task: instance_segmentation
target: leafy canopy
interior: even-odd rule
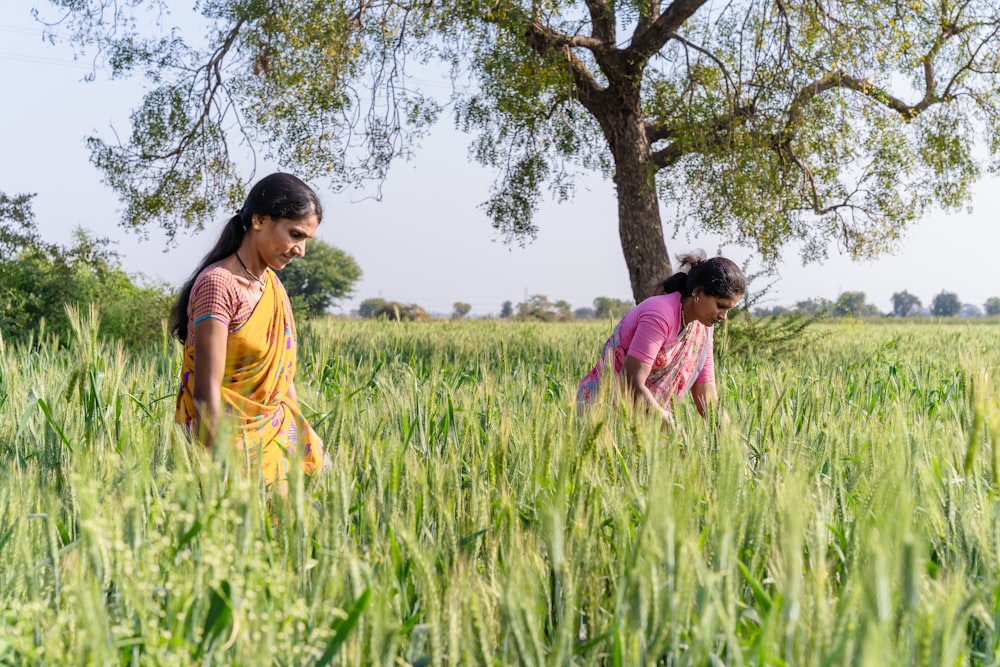
[[[904,290],[893,294],[891,298],[893,307],[893,315],[897,317],[905,317],[919,314],[922,306],[921,300],[916,296]]]
[[[131,117],[131,132],[122,143],[91,137],[92,159],[125,202],[125,224],[140,229],[152,219],[170,233],[202,225],[220,205],[236,206],[244,190],[241,148],[310,179],[346,187],[384,178],[393,159],[407,156],[447,103],[453,106],[459,128],[476,134],[470,152],[499,175],[485,208],[497,229],[512,241],[534,236],[533,214],[546,190],[560,199],[572,196],[573,178],[581,168],[622,179],[624,165],[638,165],[663,198],[676,224],[691,234],[706,229],[756,249],[764,260],[775,259],[787,243],[797,243],[805,260],[823,258],[832,244],[860,257],[876,255],[897,242],[903,229],[933,206],[954,209],[969,201],[970,187],[984,168],[997,169],[1000,146],[1000,10],[994,0],[878,2],[789,0],[635,2],[542,0],[497,2],[454,0],[433,3],[333,0],[204,0],[198,3],[205,43],[190,42],[192,30],[175,30],[166,0],[49,0],[62,16],[51,21],[53,30],[98,53],[98,63],[116,77],[141,73],[152,87]],[[434,99],[420,84],[446,68],[454,85],[449,99]]]
[[[9,257],[27,247],[37,246],[41,244],[31,203],[34,194],[21,194],[10,196],[0,191],[0,256]]]
[[[960,313],[962,306],[961,302],[957,294],[952,292],[942,291],[933,298],[930,309],[932,315],[942,317],[953,317]]]

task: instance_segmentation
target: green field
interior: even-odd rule
[[[306,411],[330,448],[332,471],[317,480],[293,476],[287,501],[274,506],[274,528],[259,480],[245,476],[238,451],[200,452],[183,442],[172,422],[180,350],[170,341],[141,354],[95,340],[92,325],[78,321],[78,342],[66,350],[49,343],[0,350],[0,665],[308,665],[997,665],[1000,655],[1000,324],[845,322],[815,326],[797,348],[777,359],[727,357],[717,361],[720,396],[729,423],[710,429],[686,400],[678,414],[686,449],[648,420],[609,406],[582,416],[574,409],[575,383],[591,366],[611,323],[525,324],[490,322],[385,323],[333,320],[303,327],[297,384]]]

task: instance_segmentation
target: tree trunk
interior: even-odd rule
[[[651,149],[645,134],[641,117],[637,114],[621,114],[621,107],[618,115],[603,126],[616,164],[614,180],[617,190],[620,240],[636,304],[649,296],[661,293],[661,283],[673,273],[663,234],[654,179],[655,169],[651,162]]]

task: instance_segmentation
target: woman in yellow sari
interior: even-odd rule
[[[276,172],[253,185],[240,212],[228,221],[219,239],[181,291],[171,314],[171,331],[184,345],[181,380],[176,406],[176,419],[192,437],[210,446],[215,442],[223,418],[230,420],[237,447],[244,448],[268,487],[283,490],[289,467],[297,460],[308,475],[322,468],[325,458],[322,442],[301,415],[294,383],[297,338],[289,298],[275,273],[295,258],[304,256],[306,241],[315,234],[323,212],[315,192],[295,176]]]

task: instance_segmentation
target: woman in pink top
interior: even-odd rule
[[[709,405],[715,402],[717,395],[715,387],[712,326],[726,319],[729,310],[736,306],[745,291],[745,278],[739,267],[729,259],[718,257],[708,259],[700,252],[678,258],[687,272],[679,271],[663,282],[664,294],[647,298],[628,312],[618,324],[604,346],[598,362],[578,385],[578,403],[582,408],[591,404],[597,397],[599,384],[611,377],[638,403],[661,414],[665,423],[672,426],[672,402],[690,389],[700,415],[705,416]]]

